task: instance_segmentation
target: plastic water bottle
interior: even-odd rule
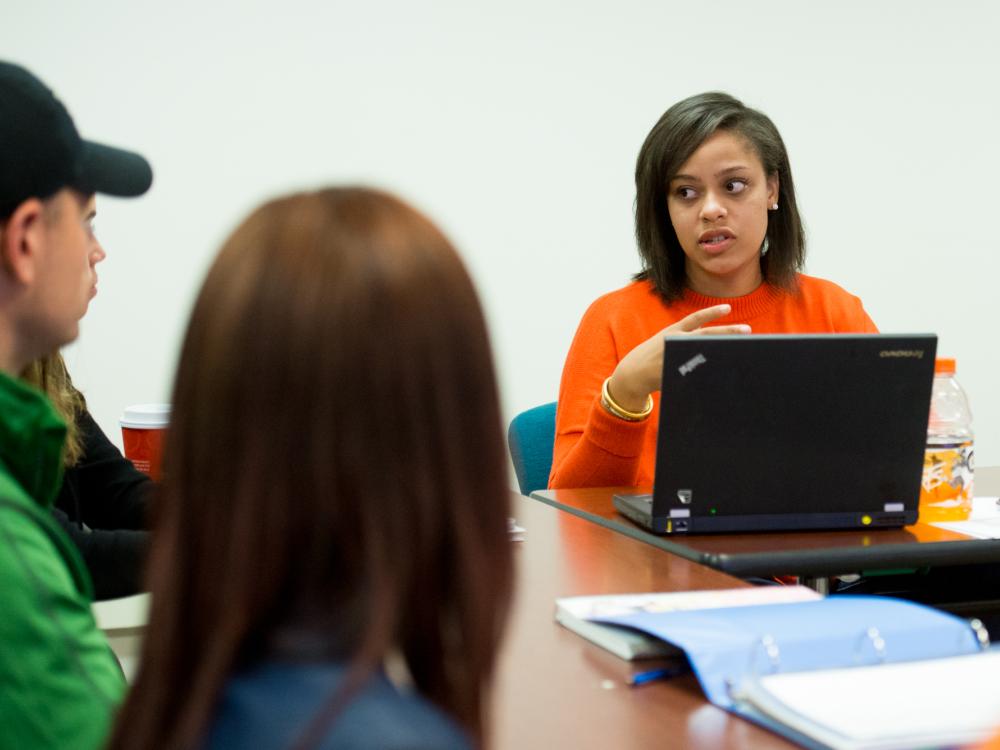
[[[936,360],[920,498],[919,517],[922,522],[966,520],[971,512],[973,493],[974,459],[972,417],[967,396],[955,377],[955,359],[940,358]]]

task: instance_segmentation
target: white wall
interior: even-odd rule
[[[937,331],[942,353],[956,356],[976,414],[980,465],[1000,465],[1000,404],[996,290],[1000,260],[996,205],[1000,192],[999,6],[990,2],[851,1],[843,2],[587,2],[335,2],[287,0],[283,3],[108,0],[90,3],[0,0],[0,56],[27,64],[60,93],[85,136],[136,148],[151,158],[157,175],[152,192],[137,201],[99,200],[98,233],[110,254],[80,340],[70,351],[71,368],[100,424],[117,440],[117,414],[129,402],[166,399],[187,311],[216,247],[245,211],[278,191],[356,180],[395,189],[437,219],[464,252],[482,293],[492,326],[507,415],[554,398],[566,349],[584,307],[600,293],[621,286],[638,266],[632,233],[633,167],[639,145],[662,111],[682,97],[708,89],[728,90],[771,115],[787,140],[810,241],[807,270],[856,292],[883,331]]]

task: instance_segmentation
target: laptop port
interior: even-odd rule
[[[686,532],[688,528],[688,520],[674,519],[674,530],[677,532]]]

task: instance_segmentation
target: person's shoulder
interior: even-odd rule
[[[818,299],[830,301],[837,301],[850,302],[859,301],[858,297],[834,282],[829,280],[804,274],[800,274],[796,277],[799,294],[808,299]]]
[[[625,286],[603,294],[593,301],[588,307],[583,317],[584,321],[608,320],[613,319],[624,313],[629,315],[661,307],[663,303],[649,280],[641,280],[632,282]]]
[[[56,523],[48,511],[27,495],[21,486],[0,470],[0,555],[11,560],[10,564],[0,565],[0,576],[28,575],[45,576],[43,569],[49,567],[49,562],[54,561],[56,571],[64,570],[56,535],[62,532],[56,529]]]
[[[43,613],[38,611],[39,618],[47,623],[50,616],[90,618],[89,601],[91,594],[83,565],[71,542],[50,512],[19,492],[0,491],[0,586],[9,609],[15,607],[15,600],[25,607],[25,611],[33,611],[40,603],[48,609]]]
[[[90,611],[91,588],[83,563],[70,540],[50,512],[36,503],[15,485],[8,484],[0,474],[0,588],[3,592],[8,615],[16,610],[25,617],[16,626],[14,617],[0,623],[0,632],[6,627],[25,627],[34,632],[34,639],[44,629],[50,629],[56,638],[52,643],[62,643],[63,629],[73,633],[70,642],[75,638],[84,639],[97,634]]]
[[[622,287],[602,294],[592,302],[590,307],[616,307],[625,304],[648,303],[659,299],[652,284],[649,280],[633,281]]]
[[[289,745],[315,717],[325,703],[337,694],[347,673],[347,665],[340,663],[289,663],[267,662],[229,680],[205,747],[220,748],[242,746],[251,741],[257,747],[283,747]],[[429,702],[417,695],[399,691],[380,673],[372,677],[333,720],[318,747],[342,750],[420,750],[434,748],[445,750],[468,750],[472,745],[456,724]]]
[[[347,748],[354,750],[470,750],[471,742],[458,726],[438,708],[417,694],[400,691],[380,675],[370,683],[349,706],[321,746],[329,750]]]
[[[878,329],[867,313],[860,298],[831,281],[801,274],[797,278],[797,291],[789,300],[799,324],[804,326],[805,331],[817,333],[877,333]]]

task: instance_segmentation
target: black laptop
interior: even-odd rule
[[[833,335],[690,336],[666,338],[653,495],[615,495],[614,503],[619,512],[655,533],[666,534],[886,527],[895,527],[916,522],[937,341],[936,335]]]

